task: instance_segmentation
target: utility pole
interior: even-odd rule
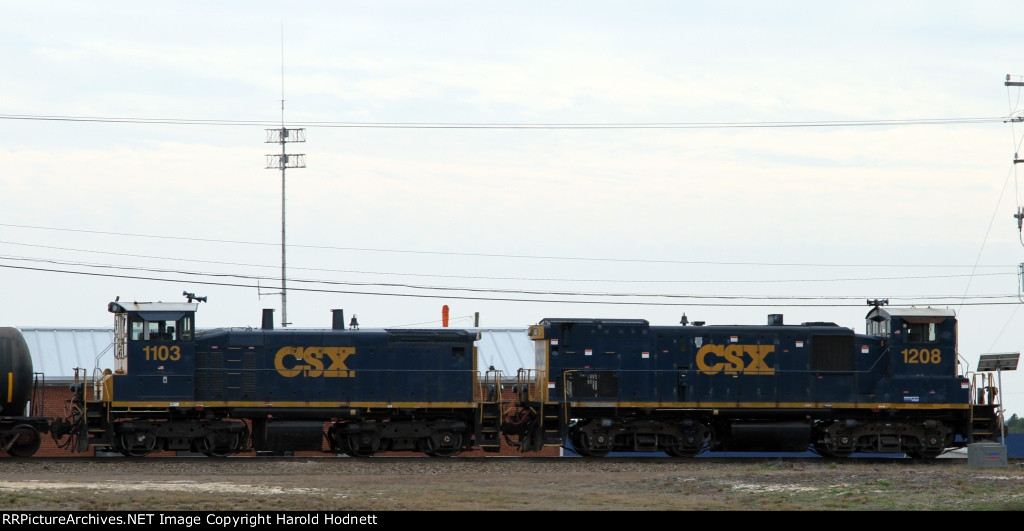
[[[1024,87],[1024,81],[1013,81],[1011,75],[1007,73],[1004,86],[1009,87]],[[1011,116],[1006,122],[1012,123],[1015,122],[1020,122],[1024,121],[1024,117],[1019,115],[1015,116]],[[1018,164],[1024,162],[1024,160],[1019,157],[1018,153],[1015,153],[1013,163]],[[1020,226],[1022,212],[1020,211],[1013,217],[1018,218],[1018,226]]]
[[[282,329],[290,324],[287,320],[286,271],[286,188],[285,169],[290,168],[305,168],[305,154],[286,154],[286,143],[305,142],[305,132],[303,128],[286,128],[284,124],[284,71],[283,28],[282,30],[282,73],[281,90],[282,94],[281,105],[281,127],[274,129],[266,129],[266,143],[276,143],[281,145],[281,154],[266,154],[266,169],[279,169],[281,173],[281,305],[281,323]]]

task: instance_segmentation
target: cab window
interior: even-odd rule
[[[165,341],[192,340],[193,330],[191,316],[185,316],[178,320],[153,320],[133,319],[130,323],[130,339],[137,341]]]
[[[867,322],[867,334],[877,336],[888,337],[890,333],[890,320],[887,319],[879,321],[869,320]]]
[[[145,328],[145,322],[141,320],[137,320],[133,319],[130,324],[130,340],[142,340],[145,336],[144,332]]]
[[[936,323],[906,323],[907,335],[907,341],[916,343],[925,342],[937,342],[937,330]]]
[[[179,321],[180,327],[180,339],[184,341],[191,341],[193,337],[193,333],[192,320],[191,316],[186,316]]]

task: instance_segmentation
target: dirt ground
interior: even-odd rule
[[[1004,511],[1024,509],[1024,466],[1016,463],[994,468],[969,468],[965,459],[941,459],[925,464],[902,460],[863,463],[817,460],[756,460],[724,461],[701,458],[682,459],[476,458],[322,458],[110,458],[95,460],[56,458],[0,459],[0,507],[4,510],[150,511],[698,511]]]

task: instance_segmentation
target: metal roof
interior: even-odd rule
[[[66,382],[73,381],[76,367],[86,369],[89,376],[101,356],[109,357],[110,361],[102,360],[112,367],[114,332],[113,328],[68,328],[18,327],[29,348],[34,372],[43,374],[47,383]]]
[[[477,342],[478,364],[480,370],[484,370],[491,366],[501,371],[502,380],[515,379],[520,368],[533,369],[535,365],[535,358],[533,341],[528,336],[528,328],[488,328],[468,329],[472,332],[479,332],[481,339]]]
[[[176,312],[197,311],[199,303],[163,302],[123,302],[115,301],[108,304],[108,311],[113,313],[157,311],[158,312]]]
[[[68,328],[18,327],[27,343],[35,372],[43,374],[47,383],[64,383],[73,381],[76,367],[86,369],[87,376],[91,376],[94,368],[113,367],[114,328]],[[526,332],[528,328],[467,328],[470,333],[480,333],[480,338],[477,342],[480,371],[492,366],[502,372],[503,379],[515,379],[519,368],[534,369],[534,347]]]
[[[868,315],[877,310],[880,314],[892,316],[943,317],[955,316],[955,311],[947,308],[935,308],[927,307],[923,308],[915,307],[906,308],[902,307],[878,307],[871,310]]]

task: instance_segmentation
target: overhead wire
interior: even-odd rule
[[[433,297],[448,297],[454,292],[505,294],[519,295],[617,299],[631,298],[690,300],[698,299],[715,300],[803,301],[812,300],[857,300],[859,306],[865,295],[802,296],[798,295],[752,295],[746,294],[724,295],[661,293],[626,293],[504,288],[455,286],[435,286],[388,282],[364,282],[293,278],[292,282],[307,286],[313,285],[367,287],[437,292],[444,293]],[[43,262],[64,266],[79,266],[100,269],[182,275],[189,276],[191,283],[212,284],[208,282],[194,280],[201,277],[233,278],[245,281],[257,281],[256,288],[276,289],[258,284],[263,281],[272,281],[273,277],[232,273],[219,273],[105,264],[100,265],[51,259],[30,259],[0,256],[0,261],[20,261]],[[164,278],[129,275],[10,265],[0,263],[0,268],[5,268],[55,272],[104,277],[145,279],[150,280],[169,280]],[[937,304],[946,299],[965,301],[967,295],[952,295],[933,294],[929,295],[902,295],[889,297],[909,301],[930,301]],[[994,300],[1010,298],[1016,295],[973,295],[971,299],[990,303]],[[304,291],[371,294],[367,292],[357,292],[328,289],[305,288]],[[214,285],[239,285],[215,282]],[[390,293],[394,296],[403,296],[403,293]],[[507,300],[503,298],[485,300]]]
[[[1004,121],[1004,117],[967,117],[963,118],[933,118],[909,119],[803,121],[783,122],[669,122],[605,123],[465,123],[359,122],[311,121],[292,123],[292,127],[411,129],[693,129],[837,127],[972,124],[997,123]],[[115,117],[59,115],[0,114],[0,120],[18,120],[115,123],[189,125],[280,127],[280,123],[261,120],[223,120],[167,118]]]
[[[644,300],[640,301],[616,300],[586,300],[542,298],[469,296],[450,293],[443,294],[397,293],[377,291],[362,291],[308,287],[294,287],[295,291],[338,294],[457,300],[468,300],[504,302],[556,303],[615,305],[665,306],[780,307],[864,307],[863,296],[848,296],[840,300],[855,299],[859,302],[830,303],[820,301],[833,300],[833,297],[760,297],[761,302],[747,304],[735,301],[756,300],[750,296],[742,295],[729,296],[665,295],[658,296],[679,299],[671,301]],[[254,284],[190,279],[165,278],[150,276],[89,272],[0,264],[0,268],[122,279],[182,283],[186,282],[197,285],[250,288],[250,289],[271,288]],[[903,302],[890,296],[890,306],[945,305],[939,297]],[[961,304],[967,306],[983,305],[990,306],[1020,304],[1017,300],[1003,302],[987,299],[1012,296],[982,296],[986,301]],[[546,293],[537,291],[536,295],[571,296],[575,294]],[[705,299],[724,300],[728,302],[700,302]],[[509,292],[513,295],[525,295],[529,292]],[[805,302],[809,300],[818,302]]]
[[[838,267],[873,268],[943,268],[960,267],[974,269],[978,267],[1002,268],[1006,266],[1000,265],[981,266],[977,264],[948,265],[929,263],[905,264],[870,263],[850,264],[783,262],[718,261],[706,260],[667,260],[644,258],[623,258],[509,254],[505,253],[481,253],[446,251],[351,247],[291,243],[286,247],[297,249],[310,249],[427,255],[494,258],[505,258],[622,263],[698,265],[718,265],[831,268]],[[130,233],[51,227],[6,223],[0,223],[0,226],[94,234],[188,241],[211,243],[224,243],[278,247],[280,243],[246,241]]]
[[[871,277],[853,277],[766,279],[665,279],[636,278],[626,279],[591,278],[488,276],[483,275],[449,274],[409,273],[389,271],[373,271],[314,267],[292,266],[293,270],[380,276],[398,276],[474,280],[490,280],[573,283],[674,284],[745,284],[845,282],[874,282],[886,280],[917,280],[950,279],[972,276],[1004,276],[1012,273],[1001,272],[964,275],[960,274]],[[169,257],[54,246],[0,240],[0,245],[20,246],[79,253],[97,254],[124,257],[218,265],[236,266],[269,269],[277,269],[276,265],[258,264],[210,260],[195,258]],[[0,255],[0,259],[32,260],[51,262],[55,260],[48,258]],[[96,267],[106,267],[114,265],[81,262],[75,264]],[[860,267],[858,266],[840,266],[836,267]],[[66,265],[72,262],[63,261]]]
[[[1005,120],[1001,117],[878,120],[763,122],[656,122],[622,123],[425,123],[399,122],[340,122],[316,121],[296,124],[307,127],[446,129],[453,128],[482,129],[603,129],[654,128],[743,128],[824,127],[895,126],[989,123]],[[619,262],[721,265],[799,267],[843,267],[835,264],[778,263],[692,261],[521,255],[355,248],[292,244],[290,247],[340,250],[489,257]],[[276,126],[279,124],[258,120],[223,120],[53,115],[0,114],[0,119],[53,121],[226,126]],[[277,245],[276,243],[254,242],[132,234],[7,224],[0,225],[7,226],[128,236],[256,245]],[[856,264],[848,267],[951,267],[933,264]],[[347,283],[358,285],[399,286],[420,289],[465,289],[416,286],[400,284]],[[774,282],[826,282],[840,279],[775,280]],[[979,267],[980,251],[968,277],[968,285]],[[648,296],[635,294],[605,294],[599,296]],[[549,279],[553,281],[566,281],[572,279]],[[485,291],[501,292],[505,290],[490,289]],[[986,239],[993,223],[990,221]],[[328,284],[330,281],[310,281]],[[553,292],[562,296],[568,293]],[[542,279],[520,279],[537,281]],[[966,287],[962,299],[966,298]],[[237,264],[258,267],[251,264]]]

